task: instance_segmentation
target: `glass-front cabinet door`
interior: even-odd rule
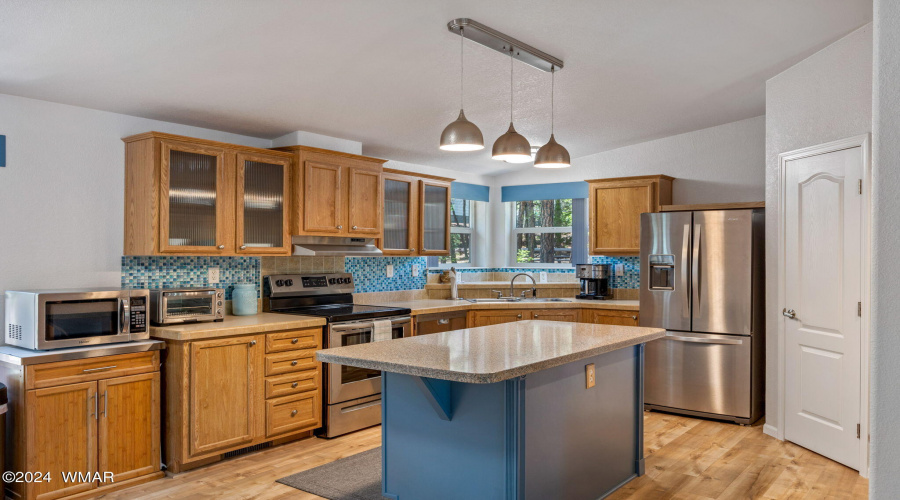
[[[420,255],[448,255],[450,238],[449,220],[450,216],[450,184],[445,182],[426,180],[421,180],[420,185],[420,219],[419,223],[421,247]]]
[[[418,180],[411,176],[389,173],[384,173],[384,217],[383,238],[381,243],[383,254],[388,255],[398,255],[407,256],[416,255],[417,249],[417,219]]]
[[[229,251],[230,239],[225,233],[225,216],[228,206],[226,195],[225,150],[217,147],[168,141],[161,141],[160,198],[160,233],[159,250],[163,253],[224,253]]]
[[[235,229],[236,253],[263,254],[290,254],[289,217],[288,206],[290,201],[289,192],[290,159],[286,158],[256,154],[238,153],[236,157],[237,170],[236,185],[236,220]]]

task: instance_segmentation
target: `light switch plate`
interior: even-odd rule
[[[209,267],[208,270],[208,283],[213,284],[219,283],[220,279],[220,269],[217,267]]]
[[[388,264],[387,266],[386,264],[386,278],[390,278],[394,277],[394,267],[392,264]]]
[[[413,264],[412,267],[412,276],[414,277],[418,277],[420,273],[420,266],[417,264]]]
[[[547,283],[548,277],[548,276],[547,272],[540,272],[540,282],[543,283]]]
[[[590,388],[594,387],[596,382],[595,366],[592,362],[591,364],[587,364],[585,368],[586,372],[586,388]]]
[[[615,275],[618,276],[624,276],[624,264],[616,264],[615,267]]]

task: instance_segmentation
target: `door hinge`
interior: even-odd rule
[[[862,181],[860,178],[858,181],[858,193],[861,194],[863,193],[862,186]]]
[[[862,311],[861,302],[858,302],[858,306],[857,311],[858,316],[861,317],[862,313]]]
[[[859,424],[857,424],[856,429],[856,435],[857,439],[859,439],[861,435],[861,425]]]

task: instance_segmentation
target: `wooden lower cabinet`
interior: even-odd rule
[[[581,318],[580,310],[576,309],[545,309],[541,310],[535,310],[531,312],[531,319],[538,320],[554,321],[579,322]]]
[[[315,361],[314,352],[322,346],[322,327],[192,341],[167,340],[168,354],[165,365],[166,400],[167,404],[165,447],[165,462],[169,471],[176,473],[222,459],[223,454],[277,439],[305,437],[321,425],[321,364]]]
[[[602,324],[626,326],[639,326],[639,312],[626,310],[594,309],[582,309],[582,322],[596,324]]]
[[[469,327],[478,327],[494,325],[512,322],[530,318],[531,313],[527,310],[509,309],[498,309],[494,310],[475,310],[469,312],[468,321]]]
[[[50,481],[5,484],[7,496],[28,500],[90,497],[161,477],[160,464],[160,390],[159,353],[155,351],[15,367],[2,366],[2,381],[10,387],[12,428],[9,444],[11,460],[5,470],[48,473]],[[113,477],[98,481],[96,474],[113,473]],[[82,473],[74,479],[64,480],[64,474]],[[91,371],[94,365],[99,365],[106,370]],[[145,373],[134,374],[141,366]]]

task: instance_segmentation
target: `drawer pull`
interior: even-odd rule
[[[88,373],[92,372],[110,370],[110,369],[114,369],[118,366],[114,365],[109,366],[96,368],[86,369],[83,370],[84,373]]]
[[[293,344],[297,344],[299,341],[299,339],[297,338],[295,338],[291,340],[292,345]]]
[[[298,386],[298,382],[293,382],[291,385],[292,388],[297,388]]]
[[[257,342],[256,340],[252,340],[249,344],[250,346],[254,346],[258,343]]]
[[[291,366],[295,366],[299,363],[298,362],[297,360],[294,360],[291,362]]]
[[[294,409],[296,410],[292,410],[291,415],[291,417],[293,417],[297,415],[298,411],[298,410]]]

